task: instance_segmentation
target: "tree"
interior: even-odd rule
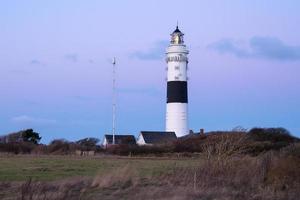
[[[23,131],[22,130],[22,135],[24,142],[30,142],[34,144],[38,144],[40,142],[41,138],[39,135],[39,133],[33,131],[33,129],[28,129]]]

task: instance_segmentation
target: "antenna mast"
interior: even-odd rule
[[[113,89],[112,87],[113,92],[112,97],[112,129],[113,139],[112,144],[115,145],[115,132],[116,128],[115,130],[116,122],[116,85],[115,87],[116,81],[116,68],[115,70],[116,64],[116,58],[114,57],[112,62],[113,68],[113,81],[112,85]]]

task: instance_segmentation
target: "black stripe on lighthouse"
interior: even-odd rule
[[[167,103],[188,103],[187,85],[187,82],[185,81],[170,81],[168,82],[167,83]]]

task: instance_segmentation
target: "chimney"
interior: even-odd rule
[[[205,135],[204,130],[205,129],[200,129],[200,135]]]

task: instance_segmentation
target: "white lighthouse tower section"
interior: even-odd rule
[[[185,45],[181,44],[182,45],[171,44],[167,49],[166,55],[167,53],[167,58],[168,70],[167,81],[187,81],[187,58],[188,50],[187,50]]]
[[[166,131],[174,131],[178,137],[180,137],[189,134],[188,121],[188,112],[187,89],[187,68],[188,60],[187,56],[189,52],[183,42],[183,35],[177,27],[175,31],[171,34],[172,38],[171,42],[166,52],[167,72],[167,79],[168,83],[167,96],[166,121]]]
[[[175,132],[177,137],[181,137],[188,134],[189,130],[188,129],[188,115],[187,117],[188,112],[188,108],[187,103],[169,103],[167,104],[166,123],[166,131],[168,131]]]

